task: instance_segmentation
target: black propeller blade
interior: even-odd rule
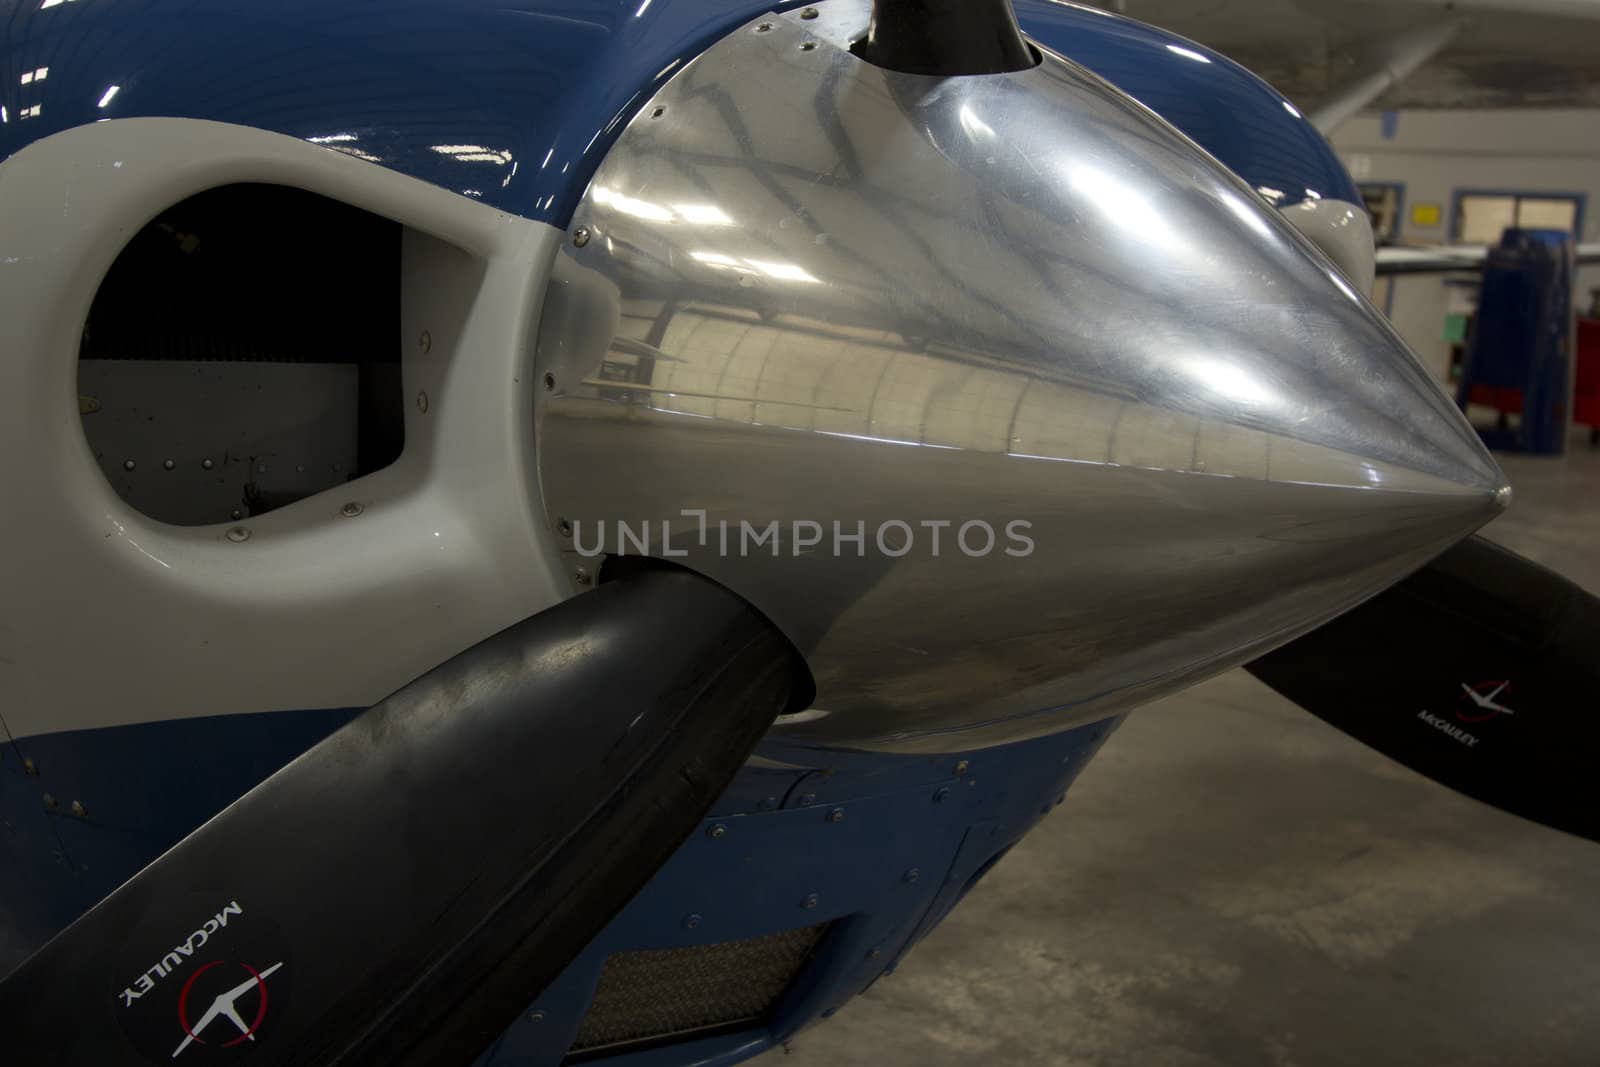
[[[248,1040],[251,1064],[468,1065],[636,893],[696,825],[779,713],[810,700],[810,678],[792,646],[760,614],[723,588],[688,572],[641,571],[561,604],[467,650],[386,699],[245,795],[80,918],[0,984],[0,1029],[7,1063],[115,1066],[149,1061],[189,1067],[231,1057]]]
[[[1412,769],[1489,804],[1573,834],[1600,841],[1600,787],[1594,774],[1600,747],[1600,602],[1570,581],[1480,537],[1472,537],[1375,599],[1249,665],[1248,669],[1287,698]]]

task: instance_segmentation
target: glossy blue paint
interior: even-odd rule
[[[137,871],[249,789],[354,716],[358,708],[207,717],[39,735],[0,745],[0,766],[0,975]],[[84,818],[71,813],[73,800],[85,807]],[[22,760],[31,760],[36,774],[23,773]],[[56,800],[53,808],[45,807],[45,794]]]
[[[721,36],[764,11],[798,6],[749,0],[390,0],[381,6],[289,0],[0,0],[0,108],[0,160],[49,133],[102,119],[157,115],[208,119],[247,125],[314,141],[524,216],[564,226],[602,155],[628,119],[666,78]],[[1247,71],[1194,43],[1130,20],[1046,0],[1019,0],[1019,18],[1034,39],[1088,66],[1168,119],[1252,184],[1282,190],[1287,205],[1313,191],[1342,198],[1354,188],[1319,133],[1287,109],[1293,106]]]
[[[587,1009],[607,957],[616,952],[693,946],[738,940],[831,921],[832,926],[808,963],[762,1023],[736,1032],[599,1059],[616,1067],[675,1067],[737,1063],[787,1039],[806,1023],[834,1011],[888,972],[952,909],[1010,847],[1061,801],[1069,785],[1119,720],[1106,720],[1054,736],[975,752],[916,758],[813,750],[765,744],[761,755],[802,765],[827,761],[827,770],[794,771],[778,810],[750,807],[761,790],[742,791],[737,782],[655,878],[479,1061],[478,1067],[553,1067],[562,1061]],[[683,922],[691,914],[701,918],[691,930]]]
[[[1014,0],[1024,30],[1038,42],[1086,66],[1163,117],[1242,177],[1252,188],[1277,190],[1282,196],[1274,201],[1283,207],[1317,196],[1361,204],[1356,186],[1322,134],[1287,99],[1243,67],[1204,46],[1171,33],[1099,10],[1048,0]]]
[[[913,757],[817,750],[768,742],[722,795],[701,827],[631,903],[481,1060],[482,1067],[560,1063],[582,1019],[606,958],[614,952],[735,940],[826,921],[835,924],[811,961],[761,1026],[610,1059],[634,1067],[729,1064],[747,1059],[850,999],[888,970],[960,900],[1006,850],[1062,800],[1064,792],[1119,720],[1108,720],[1046,738],[975,752]],[[110,890],[228,803],[358,712],[342,709],[199,718],[38,736],[20,740],[0,757],[0,976]],[[84,802],[87,818],[70,815],[70,798]],[[60,797],[56,811],[44,811],[42,793]],[[23,754],[35,762],[37,776],[22,772]],[[682,920],[691,913],[702,917],[692,930]]]
[[[712,0],[391,0],[379,5],[302,0],[0,0],[0,99],[8,118],[0,128],[0,159],[48,133],[105,118],[175,116],[237,123],[313,140],[527,217],[563,224],[605,150],[634,111],[672,72],[740,23],[776,5]],[[21,76],[42,67],[49,75],[24,85]]]

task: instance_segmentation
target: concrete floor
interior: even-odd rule
[[[1079,779],[1064,806],[1018,846],[891,977],[763,1062],[793,1067],[853,1064],[938,1066],[989,1063],[1150,1067],[1380,1065],[1600,1065],[1600,846],[1524,822],[1433,785],[1297,709],[1239,670],[1136,712]],[[1600,454],[1577,436],[1566,458],[1501,457],[1518,497],[1488,534],[1600,592]]]

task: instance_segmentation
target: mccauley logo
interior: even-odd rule
[[[178,1018],[185,1035],[171,1057],[176,1058],[194,1043],[206,1044],[206,1040],[199,1035],[213,1022],[225,1018],[239,1030],[239,1036],[221,1042],[221,1047],[229,1048],[254,1039],[266,1016],[269,998],[265,979],[281,969],[282,963],[276,963],[260,971],[242,962],[232,964],[231,968],[240,969],[248,975],[245,980],[216,994],[207,1010],[191,1024],[189,1013],[190,995],[197,981],[224,964],[222,960],[216,960],[197,968],[185,984],[178,1000]],[[249,1024],[239,1009],[241,1000],[254,993],[255,1007]]]
[[[149,968],[119,994],[126,1008],[155,988],[156,981],[165,978],[191,958],[196,950],[206,944],[210,937],[226,926],[230,917],[241,915],[243,910],[235,899],[192,932],[185,941],[177,945]]]
[[[218,902],[207,893],[188,893],[168,898],[152,909],[119,949],[109,979],[119,1026],[130,1043],[152,1063],[194,1067],[236,1063],[273,1041],[273,1035],[289,1023],[294,971],[284,930],[266,913],[232,899],[190,929],[181,940],[172,940],[174,920],[203,915]],[[138,966],[144,969],[130,982],[126,977]]]
[[[1431,726],[1469,748],[1476,747],[1480,738],[1450,723],[1446,720],[1424,709],[1419,712],[1417,717]]]

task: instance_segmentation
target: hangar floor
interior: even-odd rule
[[[1323,1067],[1327,1065],[1595,1065],[1600,1058],[1600,847],[1505,815],[1429,783],[1300,711],[1242,672],[1236,671],[1135,713],[1082,776],[1063,807],[1017,847],[897,971],[826,1023],[793,1040],[784,1067],[1012,1064],[1154,1067]],[[1600,592],[1600,451],[1590,450],[1586,430],[1564,458],[1501,456],[1518,496],[1512,510],[1489,528],[1489,535]]]

